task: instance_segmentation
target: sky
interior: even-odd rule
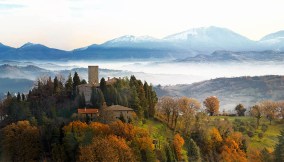
[[[46,45],[50,47],[68,50],[87,46],[93,44],[99,44],[111,39],[124,35],[130,35],[141,36],[148,35],[158,38],[162,38],[169,35],[187,30],[192,28],[208,26],[215,26],[228,28],[253,40],[257,40],[266,35],[280,30],[284,30],[284,13],[283,8],[284,4],[284,0],[0,0],[0,42],[13,47],[19,47],[27,42],[38,43]]]

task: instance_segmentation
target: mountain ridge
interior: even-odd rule
[[[40,60],[45,60],[49,59],[54,60],[61,60],[68,59],[72,60],[85,59],[124,59],[165,58],[171,57],[176,58],[184,58],[194,56],[201,53],[207,55],[216,51],[222,50],[239,52],[240,51],[263,51],[267,50],[284,51],[284,37],[282,37],[283,31],[280,31],[266,35],[260,41],[253,41],[229,29],[213,26],[208,27],[194,28],[186,31],[166,36],[165,38],[159,39],[149,36],[139,36],[127,35],[112,39],[101,44],[93,44],[89,46],[79,48],[69,51],[53,48],[51,48],[41,44],[32,43],[28,42],[18,48],[15,48],[4,45],[0,45],[0,59],[25,60],[37,59]]]

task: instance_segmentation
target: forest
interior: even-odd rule
[[[88,82],[80,79],[79,75],[76,71],[72,77],[71,73],[66,79],[61,76],[39,78],[34,87],[28,94],[19,93],[14,95],[8,92],[5,99],[0,104],[1,129],[0,134],[1,146],[0,151],[1,161],[10,161],[14,162],[27,161],[98,161],[103,162],[116,161],[120,162],[133,161],[159,161],[163,162],[186,161],[219,161],[229,162],[262,161],[284,161],[284,101],[262,101],[247,109],[241,103],[235,106],[236,114],[229,114],[225,112],[220,112],[220,102],[217,96],[209,96],[201,103],[197,99],[185,97],[166,97],[158,98],[151,85],[138,79],[134,76],[123,78],[116,78],[116,82],[108,85],[103,77],[98,88],[93,86],[90,103],[86,103],[84,93],[79,93],[77,86]],[[136,115],[127,123],[121,118],[113,122],[107,121],[104,115],[103,103],[109,106],[114,105],[120,105],[132,108]],[[87,119],[79,120],[77,112],[78,107],[99,108],[100,116],[94,120]]]

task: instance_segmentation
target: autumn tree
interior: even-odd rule
[[[203,103],[206,108],[206,110],[210,115],[211,116],[212,116],[217,113],[219,112],[220,102],[219,104],[219,99],[215,96],[209,96],[211,97],[207,97],[204,101]]]
[[[273,119],[274,120],[278,114],[278,104],[276,102],[267,100],[268,101],[262,101],[259,105],[264,112],[266,116],[266,117],[270,122],[270,126]]]
[[[243,104],[239,104],[235,107],[236,113],[237,111],[238,116],[244,116],[245,114],[246,109],[244,108]]]
[[[181,134],[177,134],[174,136],[173,143],[173,144],[176,156],[178,160],[178,161],[182,161],[183,160],[182,149],[185,141],[184,140],[180,135]]]
[[[110,136],[104,137],[94,137],[91,144],[86,146],[81,146],[80,148],[80,152],[79,161],[85,162],[86,161],[93,161],[108,162],[112,161],[123,162],[135,162],[136,160],[133,152],[126,142],[123,138],[118,138],[117,136],[111,135]]]
[[[182,123],[184,127],[184,131],[187,135],[190,126],[194,119],[196,112],[200,109],[201,105],[197,99],[185,97],[182,97],[178,99],[178,105],[179,109],[182,114]]]
[[[256,128],[257,126],[257,129],[260,124],[260,120],[263,116],[264,115],[264,111],[263,107],[262,107],[258,105],[254,105],[251,109],[250,112],[252,116],[256,118],[257,122]]]
[[[26,161],[37,161],[39,160],[40,148],[40,140],[39,136],[40,136],[38,127],[33,126],[32,127],[28,121],[18,121],[17,123],[13,123],[3,128],[3,144],[2,146],[6,156],[8,156],[10,160],[9,161],[17,162]]]
[[[172,113],[173,115],[173,108],[176,107],[177,107],[177,102],[172,97],[166,96],[164,97],[163,97],[159,100],[158,105],[158,107],[159,111],[160,111],[166,115],[166,120],[169,126],[170,122],[170,117]]]

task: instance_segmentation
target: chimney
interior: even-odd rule
[[[110,77],[108,77],[108,82],[110,79]]]

